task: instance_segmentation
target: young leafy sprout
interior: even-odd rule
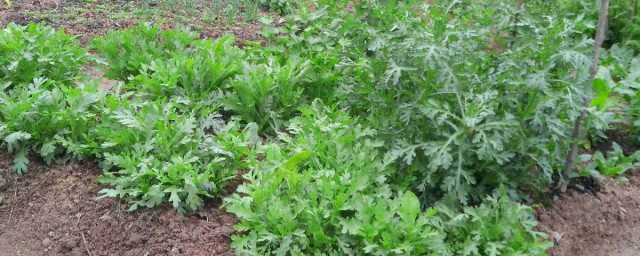
[[[583,176],[589,176],[597,178],[610,177],[615,177],[624,173],[634,168],[640,167],[640,152],[637,152],[632,155],[628,156],[625,155],[621,146],[614,142],[611,151],[606,153],[606,156],[602,151],[597,151],[592,155],[586,154],[580,156],[580,160],[588,164],[580,170],[579,174]]]

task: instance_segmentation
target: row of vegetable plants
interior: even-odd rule
[[[529,1],[515,5],[509,1],[317,1],[289,6],[286,25],[275,26],[265,17],[264,44],[250,43],[239,49],[231,35],[215,40],[200,40],[198,34],[185,30],[159,30],[160,26],[146,24],[94,38],[88,47],[98,54],[90,54],[71,36],[36,23],[25,27],[10,24],[0,34],[0,137],[7,149],[15,155],[14,171],[26,173],[30,157],[40,156],[47,162],[96,161],[105,172],[99,181],[109,185],[99,196],[127,198],[132,210],[169,203],[180,213],[199,210],[207,198],[222,197],[230,180],[242,171],[244,182],[231,196],[225,198],[223,207],[239,218],[233,245],[239,255],[392,255],[543,255],[552,244],[536,228],[532,205],[548,199],[548,192],[579,177],[617,176],[635,167],[640,157],[617,147],[613,153],[581,154],[579,168],[563,176],[564,159],[572,143],[588,149],[613,129],[627,129],[636,137],[640,60],[625,43],[606,49],[593,86],[593,101],[588,107],[582,104],[592,61],[595,5],[561,2],[553,3]],[[100,90],[97,80],[83,73],[88,62],[104,67],[106,76],[119,82],[110,90]],[[575,141],[570,138],[574,123],[583,110],[586,114],[587,140]]]

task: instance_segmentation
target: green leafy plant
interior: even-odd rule
[[[138,75],[144,64],[148,64],[159,59],[161,60],[169,58],[176,54],[183,54],[191,44],[198,38],[197,34],[183,29],[178,31],[170,30],[161,30],[160,25],[155,25],[142,23],[138,26],[126,30],[118,31],[120,30],[111,31],[105,35],[91,39],[91,47],[97,51],[101,56],[105,58],[108,65],[105,75],[110,78],[125,81],[131,76]]]
[[[630,130],[632,136],[628,138],[631,142],[640,143],[636,135],[640,132],[640,96],[637,92],[640,87],[640,57],[634,55],[632,50],[614,44],[603,56],[603,62],[599,68],[597,84],[608,89],[612,104],[612,112],[616,114],[617,121],[621,123]]]
[[[579,176],[588,176],[597,178],[610,177],[615,177],[624,173],[634,168],[639,166],[638,162],[640,159],[640,153],[637,152],[630,156],[626,156],[619,144],[614,142],[612,146],[612,150],[606,153],[606,157],[600,150],[596,152],[592,155],[588,154],[584,154],[579,157],[581,162],[587,163],[585,167],[581,169],[578,173]]]
[[[9,83],[0,86],[0,138],[9,151],[15,154],[13,170],[21,174],[27,171],[29,162],[28,157],[31,152],[40,155],[48,164],[55,160],[59,160],[63,162],[70,159],[73,155],[66,151],[64,143],[79,142],[84,141],[91,127],[97,122],[95,113],[91,108],[101,97],[101,93],[97,91],[97,84],[89,83],[77,88],[63,85],[37,77],[33,83],[8,90]]]
[[[0,32],[0,77],[0,81],[5,81],[15,85],[23,83],[31,83],[37,78],[44,78],[51,81],[65,82],[69,82],[77,78],[78,72],[83,66],[88,59],[87,51],[81,48],[79,42],[71,35],[65,34],[63,30],[56,30],[42,24],[30,24],[26,26],[20,26],[12,23]]]
[[[226,199],[228,211],[236,214],[242,221],[235,229],[249,233],[244,237],[235,236],[233,245],[239,254],[272,254],[283,255],[288,253],[295,255],[323,253],[327,254],[362,253],[368,251],[382,253],[391,249],[407,253],[412,250],[399,248],[404,239],[428,239],[437,244],[438,236],[423,228],[428,218],[423,218],[416,223],[419,202],[406,194],[403,205],[401,198],[390,204],[391,192],[384,182],[389,171],[376,148],[381,145],[373,139],[374,131],[357,124],[343,114],[329,114],[320,103],[313,107],[301,109],[304,116],[292,120],[288,130],[296,136],[280,135],[286,146],[282,148],[276,144],[268,144],[257,149],[265,158],[265,162],[255,162],[250,171],[245,177],[247,182],[239,187],[238,193]],[[392,226],[389,218],[398,218],[394,223],[409,228],[389,235],[386,239],[393,239],[385,246],[380,239],[385,239],[372,233],[369,237],[363,237],[366,232],[376,232],[372,228],[387,229]],[[439,249],[425,246],[415,248],[415,252],[432,252]],[[375,218],[382,227],[364,226],[364,222]],[[402,204],[401,215],[405,214],[403,222],[394,213]],[[320,138],[332,137],[329,141]],[[372,242],[368,247],[365,241]]]
[[[301,7],[301,3],[303,3],[299,0],[259,0],[259,4],[263,7],[273,12],[276,12],[280,14],[289,14],[293,12],[297,9]]]
[[[599,68],[596,80],[593,86],[604,88],[600,90],[595,90],[596,94],[596,103],[602,103],[606,105],[610,113],[608,117],[615,124],[612,128],[613,132],[621,135],[621,139],[628,145],[640,145],[640,123],[638,120],[640,117],[640,97],[637,92],[640,87],[640,58],[634,54],[633,50],[616,45],[614,45],[603,53],[602,62]],[[598,174],[591,167],[589,173]]]
[[[152,98],[169,97],[176,95],[197,99],[205,99],[223,88],[223,84],[240,72],[245,57],[244,52],[234,46],[235,40],[231,35],[214,41],[210,40],[197,41],[192,44],[193,48],[180,54],[176,53],[170,58],[153,60],[149,63],[142,63],[139,76],[131,77],[131,82],[126,84],[125,89],[137,91],[139,95]]]
[[[636,52],[640,52],[640,27],[640,1],[636,0],[622,0],[620,1],[613,1],[610,8],[608,38],[611,44],[619,44],[627,48],[635,50]]]
[[[241,160],[248,152],[248,146],[256,142],[255,136],[250,134],[257,132],[249,126],[242,133],[236,122],[225,123],[216,119],[220,116],[213,112],[199,118],[192,110],[183,113],[182,108],[197,104],[184,99],[173,99],[169,102],[158,101],[150,102],[127,102],[125,96],[114,96],[106,99],[102,113],[102,123],[93,130],[91,136],[100,142],[98,151],[101,155],[103,169],[106,171],[100,182],[114,185],[115,189],[105,189],[101,191],[102,197],[121,197],[130,199],[133,203],[129,210],[134,210],[140,207],[152,207],[169,201],[177,211],[182,213],[202,208],[204,198],[216,196],[222,191],[228,181],[235,176],[238,169],[242,167]]]
[[[0,60],[0,143],[16,155],[14,170],[24,173],[30,155],[40,155],[48,162],[72,159],[98,161],[105,173],[99,181],[113,186],[100,191],[100,197],[122,197],[131,203],[130,210],[170,203],[180,213],[201,209],[206,199],[220,196],[239,170],[246,170],[245,181],[231,197],[225,199],[224,208],[239,218],[232,245],[240,255],[542,255],[551,245],[544,234],[536,232],[532,208],[514,202],[531,194],[518,191],[541,192],[558,181],[571,130],[580,111],[588,111],[588,133],[602,137],[610,122],[634,124],[639,111],[637,96],[638,62],[626,48],[613,47],[606,55],[594,86],[594,100],[586,108],[580,103],[591,54],[592,11],[587,3],[528,1],[524,9],[507,0],[315,1],[311,9],[302,8],[302,1],[259,1],[277,12],[292,13],[284,26],[269,27],[262,33],[268,40],[262,48],[258,42],[238,49],[233,37],[200,41],[193,32],[164,30],[158,25],[143,24],[126,31],[115,31],[91,41],[91,45],[107,62],[106,76],[122,80],[109,91],[98,91],[96,82],[72,84],[87,55],[73,38],[33,24],[26,28],[11,25],[0,34],[0,52],[10,57]],[[619,146],[606,156],[596,153],[582,175],[618,175],[635,166],[638,156],[625,156]],[[59,52],[50,51],[52,42],[70,47]],[[263,18],[265,25],[274,20]]]
[[[527,3],[527,11],[518,13],[518,22],[514,22],[515,4],[509,1],[436,1],[426,5],[417,1],[360,1],[350,10],[334,5],[325,6],[314,13],[294,16],[285,31],[292,36],[280,39],[276,36],[270,38],[282,45],[282,52],[296,51],[314,59],[323,56],[330,60],[339,59],[337,65],[316,65],[320,72],[339,76],[324,94],[313,95],[335,97],[339,105],[368,121],[385,138],[388,157],[403,160],[397,171],[401,175],[415,177],[415,187],[425,203],[438,201],[443,197],[465,204],[478,203],[500,185],[543,192],[562,165],[569,142],[564,140],[572,130],[573,121],[583,108],[579,102],[590,61],[591,41],[581,33],[593,27],[593,22],[580,15],[557,13],[553,15],[541,14],[549,8],[535,2]],[[591,131],[604,129],[607,125],[603,110],[590,110]]]
[[[447,215],[441,215],[438,210],[429,208],[422,212],[419,198],[411,192],[397,192],[388,183],[395,164],[382,157],[382,141],[375,139],[377,132],[360,124],[343,113],[325,108],[316,102],[313,106],[301,109],[303,116],[292,119],[288,130],[292,135],[281,134],[282,147],[275,144],[263,145],[256,150],[266,158],[264,162],[254,162],[245,178],[247,182],[239,187],[238,193],[225,200],[227,210],[237,215],[241,222],[235,228],[245,234],[233,237],[233,246],[238,254],[249,255],[306,255],[310,254],[337,255],[462,255],[476,246],[476,255],[492,251],[517,254],[541,255],[549,245],[538,240],[543,235],[532,230],[535,224],[529,208],[504,199],[490,199],[477,209],[466,209],[466,214],[458,214],[447,208]],[[492,219],[501,211],[500,219]],[[489,236],[481,237],[486,230]]]
[[[222,102],[225,109],[231,111],[239,117],[248,122],[256,122],[262,130],[268,128],[269,122],[274,118],[286,120],[294,116],[297,107],[303,103],[302,95],[304,88],[301,83],[306,76],[310,67],[310,62],[297,58],[291,58],[282,64],[273,58],[269,58],[266,64],[251,64],[245,63],[243,68],[244,72],[230,80],[226,87],[226,92]]]
[[[112,65],[110,71],[119,78],[132,77],[146,61],[171,56],[186,61],[179,63],[180,72],[171,85],[160,79],[170,74],[164,70],[153,78],[143,79],[137,91],[128,84],[118,83],[111,92],[98,91],[96,81],[70,85],[71,79],[82,79],[75,74],[87,52],[75,49],[84,54],[77,59],[52,54],[48,60],[42,55],[35,65],[22,64],[17,51],[23,51],[25,56],[46,48],[44,44],[56,42],[60,45],[70,45],[70,49],[58,53],[72,53],[77,43],[74,38],[33,24],[26,29],[12,25],[1,35],[8,40],[2,42],[8,57],[17,59],[11,65],[27,77],[45,75],[52,79],[37,77],[29,84],[17,78],[16,74],[7,72],[0,82],[0,140],[16,156],[14,169],[21,174],[27,170],[28,158],[31,153],[37,153],[49,163],[56,159],[62,162],[71,159],[99,161],[106,172],[99,181],[116,186],[101,191],[102,197],[122,197],[132,201],[131,210],[141,207],[150,207],[169,202],[181,213],[202,208],[204,198],[220,195],[229,179],[234,178],[253,144],[258,143],[257,126],[248,122],[242,129],[237,121],[224,122],[216,110],[220,106],[209,97],[198,95],[206,90],[216,92],[224,81],[239,71],[243,53],[234,47],[232,37],[216,41],[194,42],[195,34],[171,31],[159,31],[159,27],[141,26],[128,31],[112,33],[94,42],[98,49],[105,50]],[[56,65],[54,57],[69,58],[69,65],[56,70],[54,66],[37,64],[46,60]],[[157,81],[167,86],[151,87],[151,81]],[[5,44],[21,38],[25,40],[12,45]],[[147,77],[156,73],[146,72]]]
[[[441,228],[448,234],[445,243],[451,246],[458,255],[546,255],[546,250],[553,246],[553,242],[546,241],[547,235],[535,229],[537,224],[531,207],[515,203],[508,198],[504,189],[495,195],[486,197],[478,207],[465,207],[461,213],[442,207],[437,207],[441,221]]]

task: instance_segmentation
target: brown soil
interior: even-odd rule
[[[601,191],[594,195],[590,193],[580,193],[573,191],[561,196],[558,200],[553,203],[553,208],[540,210],[538,217],[540,222],[539,229],[550,234],[550,238],[556,242],[556,246],[548,252],[552,256],[586,255],[593,256],[631,256],[640,255],[640,171],[628,176],[630,182],[617,182],[612,180],[601,182]]]
[[[58,0],[58,6],[54,0],[14,0],[11,9],[5,5],[4,1],[0,1],[0,28],[4,28],[8,24],[12,22],[21,25],[43,22],[57,29],[64,28],[65,32],[76,35],[83,45],[87,45],[90,38],[96,35],[103,35],[110,30],[131,28],[141,22],[163,23],[163,29],[170,29],[178,27],[186,27],[201,34],[202,39],[217,38],[227,34],[235,34],[237,43],[241,45],[246,41],[258,41],[264,38],[256,33],[263,28],[257,21],[244,21],[240,18],[231,21],[220,18],[205,22],[205,18],[212,16],[205,10],[194,10],[189,13],[177,14],[180,12],[159,6],[153,7],[142,6],[138,3],[126,1],[100,1],[100,9],[97,3],[89,3],[67,0],[68,1]],[[129,8],[154,10],[145,16],[135,16]]]
[[[237,222],[234,216],[219,209],[220,202],[211,202],[202,211],[185,216],[180,215],[170,208],[165,207],[128,212],[127,205],[114,199],[96,199],[99,190],[105,188],[95,182],[100,172],[95,166],[88,164],[71,164],[60,166],[47,166],[42,163],[32,162],[28,173],[22,177],[18,177],[9,170],[12,158],[5,151],[0,151],[0,210],[0,255],[175,255],[233,255],[230,245],[230,237],[234,232],[232,226]]]
[[[112,80],[105,77],[104,76],[104,72],[96,68],[91,66],[87,66],[85,70],[87,75],[99,82],[99,89],[108,91],[113,89],[117,82],[116,80]]]

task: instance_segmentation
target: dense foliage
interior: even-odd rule
[[[170,203],[180,213],[201,209],[206,199],[224,195],[231,180],[243,172],[244,183],[224,201],[224,208],[239,218],[232,246],[242,255],[543,255],[550,245],[544,234],[536,232],[532,208],[516,201],[544,199],[549,188],[569,182],[560,175],[568,147],[576,141],[587,150],[612,129],[625,129],[630,138],[638,141],[640,110],[640,58],[634,55],[633,26],[614,16],[609,32],[611,47],[605,51],[594,84],[586,84],[592,56],[592,39],[596,13],[593,3],[566,1],[528,1],[522,6],[506,0],[356,1],[319,0],[308,3],[288,1],[261,1],[272,9],[287,14],[287,23],[262,30],[267,42],[236,47],[232,35],[215,40],[198,40],[196,32],[164,30],[158,25],[146,24],[94,38],[89,46],[98,53],[92,58],[73,37],[42,25],[8,26],[0,34],[0,144],[15,155],[14,170],[19,173],[27,172],[29,157],[38,155],[47,162],[96,161],[105,172],[99,181],[109,185],[99,196],[124,198],[131,203],[130,210]],[[640,156],[615,145],[613,151],[580,155],[578,167],[569,177],[614,177],[638,166]],[[80,72],[87,60],[95,60],[117,84],[110,90],[98,89],[98,83]],[[582,110],[587,111],[586,141],[569,140],[576,118]],[[612,13],[629,12],[614,4]],[[589,106],[582,106],[583,97],[593,98]]]
[[[302,109],[302,116],[292,120],[288,128],[289,133],[280,135],[283,145],[272,144],[263,146],[257,150],[268,160],[254,163],[246,177],[248,182],[237,189],[239,193],[227,199],[227,209],[238,216],[242,221],[237,230],[247,232],[247,236],[234,238],[234,245],[242,255],[388,255],[392,254],[411,255],[506,254],[539,255],[549,246],[545,243],[537,243],[542,234],[533,231],[535,220],[531,218],[529,207],[514,204],[503,195],[498,198],[488,198],[479,208],[467,208],[463,214],[441,205],[436,209],[430,208],[422,212],[418,198],[410,191],[398,191],[388,183],[389,177],[394,175],[395,164],[385,159],[381,151],[383,143],[375,138],[378,133],[342,113],[325,108],[317,102],[313,106]]]
[[[177,95],[198,100],[206,99],[219,91],[227,80],[238,73],[242,68],[244,53],[239,49],[233,46],[235,42],[232,37],[227,37],[212,41],[202,41],[194,42],[191,49],[182,49],[171,52],[172,58],[161,57],[147,63],[143,63],[139,70],[140,74],[130,77],[132,81],[124,86],[128,90],[136,91],[141,95],[154,99],[162,98]]]
[[[110,51],[104,54],[110,62],[109,71],[122,79],[125,73],[134,81],[119,84],[111,91],[98,90],[98,84],[76,74],[87,56],[74,39],[60,31],[37,25],[31,25],[26,29],[12,24],[0,37],[5,38],[35,38],[27,42],[2,41],[3,45],[13,43],[23,48],[7,48],[7,58],[19,60],[22,55],[29,56],[27,50],[40,50],[39,56],[50,56],[51,63],[67,61],[75,65],[62,65],[52,74],[53,66],[35,65],[25,59],[21,65],[30,67],[17,70],[32,78],[33,82],[14,79],[15,71],[0,79],[0,137],[10,152],[15,153],[14,168],[20,174],[28,170],[28,154],[37,153],[48,163],[54,160],[61,162],[71,159],[82,160],[97,160],[106,172],[99,182],[110,184],[115,188],[101,190],[102,196],[131,198],[132,210],[141,206],[150,207],[169,202],[179,211],[183,213],[201,208],[205,198],[218,196],[224,189],[227,182],[235,177],[252,145],[258,143],[257,126],[250,124],[241,127],[238,120],[223,120],[218,111],[220,103],[211,103],[212,97],[195,97],[205,88],[212,88],[211,93],[226,79],[239,69],[240,62],[230,50],[235,50],[240,57],[241,51],[232,47],[228,40],[197,42],[196,50],[188,50],[175,40],[172,52],[151,42],[160,33],[164,39],[189,37],[191,41],[196,34],[168,31],[158,32],[159,27],[140,26],[124,32],[115,32],[96,44],[116,45],[126,44],[136,61],[124,60]],[[155,73],[148,72],[146,64],[138,61],[154,59],[168,63],[163,59],[170,55],[183,60],[170,73],[160,69]],[[43,47],[52,41],[64,41],[68,48],[63,52]],[[77,58],[70,58],[59,54],[78,53]],[[138,40],[142,32],[149,41]],[[216,57],[222,56],[228,58],[227,63]],[[72,85],[71,78],[82,82]],[[155,75],[153,82],[145,77]],[[3,68],[16,65],[8,62]],[[148,51],[150,45],[158,51]],[[194,65],[202,62],[208,65]]]
[[[258,0],[258,3],[263,7],[271,11],[276,12],[280,14],[288,14],[292,12],[301,6],[303,1],[299,0]]]
[[[612,5],[610,9],[609,24],[609,31],[608,36],[611,43],[614,44],[616,43],[640,53],[640,1],[636,0],[622,0],[620,1],[612,1]]]
[[[184,31],[160,30],[160,25],[143,24],[125,31],[112,31],[103,36],[94,38],[91,43],[92,48],[98,51],[106,59],[109,68],[105,72],[105,77],[126,81],[130,76],[139,74],[143,66],[158,60],[163,60],[172,57],[175,53],[184,51],[197,37],[196,33]]]
[[[596,89],[596,99],[595,103],[614,110],[613,113],[618,113],[615,119],[619,122],[629,127],[633,134],[638,134],[640,130],[640,94],[637,93],[640,88],[640,56],[634,56],[634,51],[615,45],[605,53],[599,70],[598,77],[594,86]],[[631,137],[630,142],[640,145],[640,139]],[[616,94],[620,95],[620,97],[609,97]],[[623,102],[627,104],[619,104]]]
[[[55,30],[49,27],[33,24],[26,26],[19,26],[14,24],[10,24],[0,32],[0,74],[0,79],[15,85],[25,83],[31,83],[36,78],[43,77],[49,80],[53,80],[63,82],[68,82],[74,79],[83,65],[88,59],[87,51],[80,48],[80,44],[73,36],[65,34],[63,30]]]
[[[183,109],[197,103],[175,98],[168,102],[157,101],[153,102],[130,102],[126,100],[107,98],[104,109],[100,112],[104,113],[102,123],[90,133],[92,138],[99,141],[100,148],[96,149],[101,155],[103,168],[106,172],[100,181],[114,185],[116,189],[105,189],[100,192],[106,196],[113,197],[134,198],[141,197],[131,207],[132,211],[139,206],[152,207],[170,201],[175,209],[181,212],[197,210],[203,206],[203,197],[213,197],[222,192],[227,181],[236,176],[241,158],[246,152],[251,144],[256,142],[251,140],[253,131],[248,126],[246,132],[241,132],[236,122],[225,123],[213,112],[206,116],[199,116],[198,112]],[[115,172],[108,171],[115,168]]]
[[[552,15],[539,19],[547,9],[546,4],[528,6],[527,12],[520,12],[517,24],[514,20],[515,7],[503,1],[461,2],[422,5],[403,2],[360,1],[354,11],[341,7],[328,7],[307,17],[295,17],[286,31],[292,34],[291,38],[273,37],[287,51],[295,50],[308,59],[338,59],[336,66],[330,61],[317,72],[340,74],[330,95],[340,99],[339,104],[369,121],[369,125],[377,128],[385,140],[389,156],[403,162],[398,171],[415,178],[416,187],[426,201],[433,202],[445,197],[466,204],[479,201],[499,185],[542,191],[552,182],[560,167],[570,141],[563,139],[569,136],[575,118],[581,109],[580,103],[590,61],[590,39],[581,32],[594,24],[582,16]],[[594,123],[595,128],[604,128],[603,123]]]
[[[9,151],[15,154],[13,169],[20,174],[27,171],[29,161],[27,157],[31,153],[35,153],[42,157],[47,163],[57,160],[67,161],[71,156],[66,156],[65,143],[69,141],[85,140],[92,125],[96,123],[96,114],[89,111],[92,106],[100,97],[96,84],[86,84],[79,87],[67,86],[55,81],[49,81],[43,78],[36,78],[33,83],[17,85],[12,89],[8,88],[9,82],[0,87],[0,136],[6,144]]]

